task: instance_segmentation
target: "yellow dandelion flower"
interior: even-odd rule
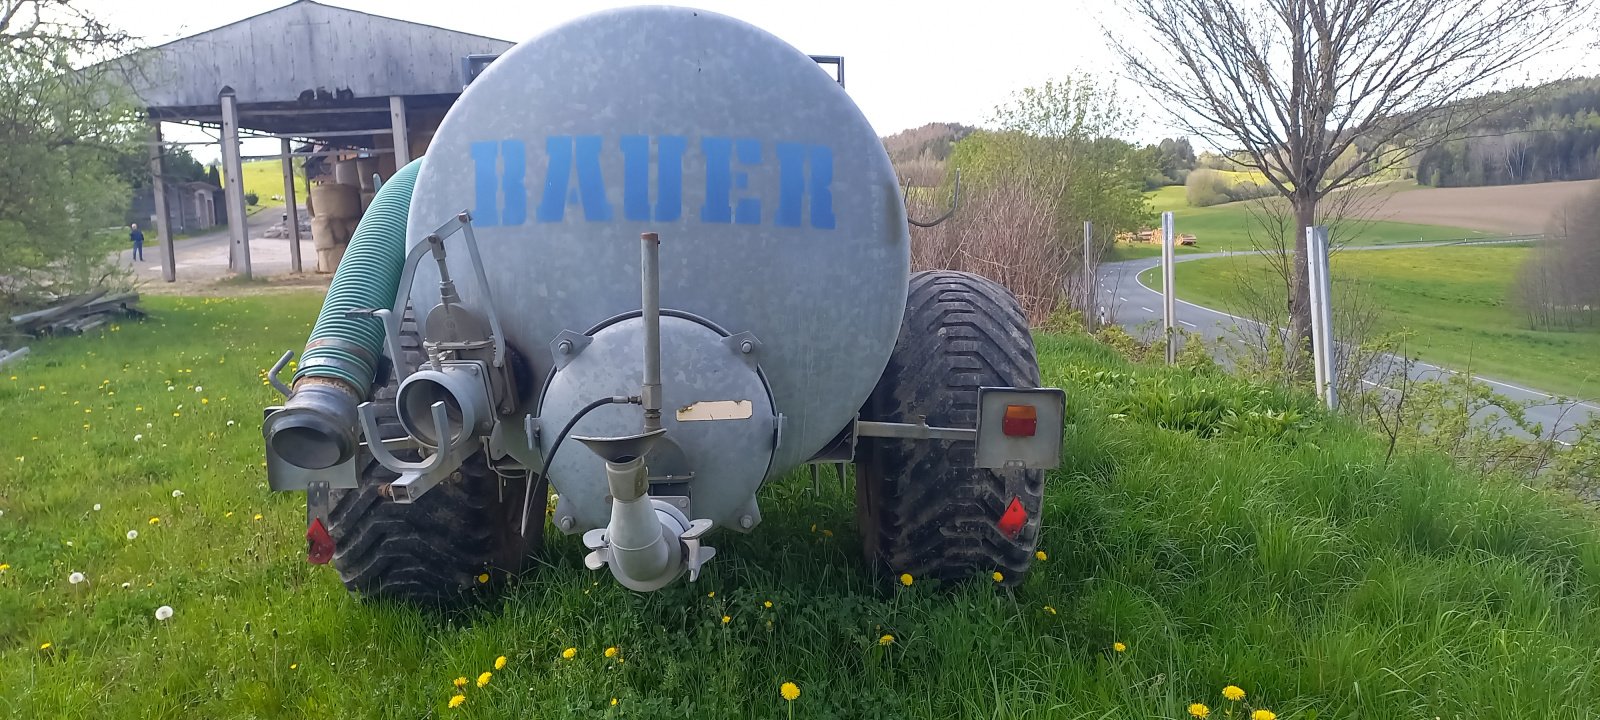
[[[577,653],[576,647],[569,647],[562,652],[562,657],[569,660],[575,657]]]
[[[1051,615],[1056,615],[1057,613],[1056,609],[1048,605],[1043,606],[1043,610],[1047,613]]]
[[[611,706],[616,706],[619,702],[617,698],[613,698],[609,701]]]
[[[289,669],[294,670],[298,669],[298,663],[292,663],[289,667]]]
[[[787,701],[793,701],[799,698],[801,693],[800,689],[794,682],[784,682],[780,688],[780,695]]]
[[[1036,551],[1035,556],[1036,560],[1043,562],[1048,560],[1048,555],[1044,551],[1040,550],[1041,551]]]
[[[449,699],[448,707],[453,709],[458,707],[465,703],[466,699],[465,694],[456,694]]]
[[[262,520],[263,519],[263,515],[259,513],[258,513],[253,516],[253,520],[258,521]]]
[[[148,525],[156,525],[160,523],[160,518],[153,516],[148,520]]]
[[[615,658],[619,651],[617,647],[613,646],[606,648],[604,652],[604,657],[609,659],[610,658]]]
[[[996,571],[992,573],[992,579],[996,582],[1001,582],[1004,580],[1004,576],[1000,571]]]
[[[773,603],[769,600],[764,602],[764,607],[769,609],[773,607]]]
[[[714,592],[716,591],[712,591],[707,593],[707,597],[710,598],[714,598],[716,593]]]
[[[893,644],[895,640],[894,636],[890,634],[884,634],[879,638],[878,643],[881,646],[887,646]]]
[[[1236,702],[1246,698],[1246,693],[1240,688],[1233,685],[1227,685],[1222,691],[1223,696],[1228,700]]]
[[[1265,709],[1256,709],[1251,716],[1251,720],[1276,720],[1276,715],[1272,711]]]
[[[722,624],[727,624],[731,622],[731,616],[723,615],[721,620]]]
[[[1122,653],[1127,651],[1127,647],[1123,642],[1118,641],[1113,643],[1112,648],[1115,652]]]
[[[1193,703],[1188,706],[1187,710],[1190,715],[1198,719],[1203,719],[1209,716],[1210,710],[1206,705],[1199,703]]]
[[[0,563],[0,572],[8,571],[12,566],[8,563]]]
[[[44,642],[39,646],[39,650],[45,650],[49,649],[53,644],[49,642]]]
[[[504,656],[500,656],[495,659],[494,665],[494,669],[499,670],[503,669],[507,663],[507,658]]]
[[[477,577],[477,581],[481,584],[485,584],[489,581],[490,577],[488,573],[482,573]]]
[[[454,687],[459,688],[463,688],[467,685],[469,681],[467,677],[461,676],[463,677],[457,677],[453,682]]]
[[[899,576],[899,582],[904,586],[909,587],[913,585],[914,579],[909,573],[905,573]]]
[[[492,675],[490,671],[486,671],[481,674],[478,677],[475,684],[479,688],[485,687],[490,682]]]

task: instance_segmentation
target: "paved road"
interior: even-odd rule
[[[1138,274],[1160,265],[1159,257],[1104,263],[1098,271],[1099,304],[1107,309],[1108,319],[1137,334],[1139,326],[1154,322],[1158,328],[1162,320],[1162,294],[1147,287],[1138,279]],[[1498,392],[1515,401],[1544,403],[1529,410],[1530,419],[1543,424],[1547,433],[1554,432],[1558,441],[1577,425],[1600,413],[1600,404],[1579,400],[1558,405],[1552,395],[1530,388],[1476,375],[1479,380],[1492,386]],[[1260,326],[1250,320],[1180,300],[1175,301],[1176,318],[1182,329],[1201,334],[1210,344],[1220,341],[1237,342],[1234,327]],[[1475,241],[1471,243],[1432,243],[1346,247],[1340,251],[1374,251],[1467,244],[1490,244],[1503,241]],[[1415,379],[1435,379],[1457,371],[1417,361],[1409,369],[1409,374]],[[1201,253],[1177,255],[1176,262],[1182,262],[1260,253],[1248,251],[1233,253]],[[1370,386],[1385,387],[1392,372],[1375,371],[1374,375],[1362,380]]]
[[[211,232],[178,241],[174,244],[178,283],[210,283],[230,274],[228,260],[230,242],[227,227],[223,226]],[[291,271],[289,242],[285,239],[271,239],[260,237],[267,229],[281,221],[282,208],[268,208],[247,217],[247,233],[251,250],[253,274],[264,276],[284,275]],[[131,246],[119,253],[121,263],[132,267],[140,281],[162,282],[163,247],[147,244],[144,249],[145,262],[133,262]],[[301,245],[304,267],[308,270],[315,267],[316,255],[309,237],[303,237]],[[145,230],[153,236],[154,230]]]

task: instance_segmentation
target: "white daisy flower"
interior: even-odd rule
[[[198,385],[194,387],[194,392],[199,393],[203,391],[203,387]]]
[[[123,589],[127,589],[131,588],[131,583],[129,582],[125,582],[121,584],[121,588]]]
[[[175,390],[175,386],[171,385],[167,386],[167,391],[171,392]]]
[[[138,442],[142,440],[142,434],[136,434],[133,438],[134,442]]]
[[[171,494],[173,498],[181,498],[184,494],[183,490],[178,489],[174,489]]]
[[[97,512],[101,510],[103,506],[99,503],[97,503],[93,505],[93,510]]]
[[[173,609],[169,606],[163,605],[158,608],[155,612],[155,616],[158,621],[165,621],[171,618],[174,613]]]
[[[138,532],[135,530],[129,530],[126,534],[127,539],[131,541],[134,540],[138,537]]]
[[[82,583],[86,581],[86,578],[83,573],[74,571],[69,576],[69,582],[74,585]]]

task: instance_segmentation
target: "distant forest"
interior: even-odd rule
[[[1490,116],[1469,131],[1464,138],[1439,145],[1423,153],[1417,161],[1416,176],[1420,183],[1441,187],[1497,185],[1600,178],[1600,77],[1557,82],[1526,99]]]

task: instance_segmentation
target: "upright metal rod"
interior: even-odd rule
[[[1092,221],[1084,221],[1084,243],[1083,250],[1085,297],[1084,315],[1086,324],[1090,331],[1096,330],[1095,321],[1095,308],[1097,303],[1096,278],[1092,241],[1093,225]]]
[[[1161,257],[1163,284],[1163,325],[1166,343],[1166,359],[1168,364],[1175,364],[1177,355],[1177,340],[1175,310],[1174,272],[1175,256],[1175,241],[1173,212],[1162,212],[1162,253]]]
[[[644,373],[642,393],[642,402],[644,409],[644,432],[650,432],[661,428],[661,400],[660,321],[659,235],[653,232],[641,233],[641,272],[642,310],[645,334],[644,345]]]
[[[1337,398],[1334,357],[1334,340],[1331,321],[1331,284],[1329,266],[1328,232],[1325,226],[1306,227],[1308,274],[1308,298],[1310,306],[1314,373],[1317,392],[1331,410],[1337,408]]]

